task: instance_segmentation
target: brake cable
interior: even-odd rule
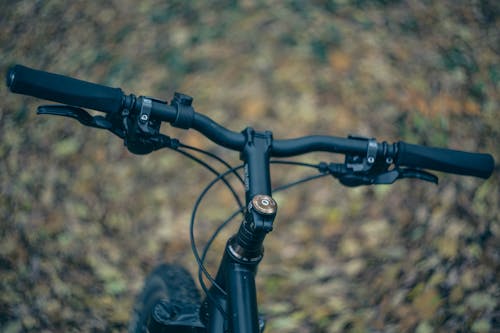
[[[197,248],[194,233],[196,214],[201,203],[205,196],[212,187],[230,173],[237,174],[237,170],[243,168],[243,164],[236,167],[230,168],[225,172],[219,175],[208,184],[202,191],[198,197],[193,207],[190,222],[190,238],[193,255],[194,255],[199,267],[198,274],[198,279],[201,287],[204,292],[215,305],[222,314],[226,315],[220,304],[218,304],[209,291],[203,279],[203,274],[211,283],[224,297],[228,295],[220,285],[219,286],[211,274],[209,273],[204,265],[205,258],[211,246],[218,235],[237,215],[244,212],[244,208],[242,207],[231,214],[226,220],[221,223],[213,233],[205,245],[202,252],[201,257]],[[270,163],[275,164],[283,164],[313,168],[318,170],[322,173],[318,175],[309,176],[278,187],[273,190],[275,193],[303,183],[329,175],[321,167],[321,163],[316,165],[307,163],[291,161],[272,160]]]

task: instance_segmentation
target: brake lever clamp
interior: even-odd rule
[[[378,146],[377,141],[373,138],[368,138],[359,136],[349,135],[348,138],[367,142],[367,151],[366,156],[356,155],[346,155],[345,162],[346,167],[354,172],[366,172],[370,170],[375,165],[377,154]]]
[[[142,155],[147,154],[159,149],[167,147],[175,149],[179,146],[179,141],[168,136],[160,133],[161,121],[151,118],[152,102],[150,98],[140,96],[136,104],[137,108],[132,111],[128,109],[124,109],[121,114],[124,131],[124,142],[129,151],[135,154]]]
[[[379,149],[379,145],[375,139],[358,136],[349,135],[347,138],[366,142],[367,146],[366,151],[366,155],[362,155],[346,154],[344,164],[329,163],[328,167],[328,171],[334,177],[338,179],[343,185],[351,187],[376,184],[389,183],[393,182],[401,175],[396,171],[388,171],[393,162],[392,158],[378,158]],[[387,145],[384,141],[381,148],[385,153],[387,149]]]

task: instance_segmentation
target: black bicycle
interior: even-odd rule
[[[143,290],[137,300],[130,326],[130,332],[264,332],[265,320],[259,315],[256,296],[255,278],[258,266],[263,257],[263,243],[266,236],[272,229],[278,206],[272,196],[270,164],[296,164],[316,169],[320,173],[273,190],[277,191],[313,179],[330,175],[338,179],[341,184],[349,187],[377,184],[390,184],[400,179],[411,178],[437,183],[439,178],[424,169],[488,179],[495,167],[492,155],[429,147],[401,142],[391,144],[370,138],[351,136],[344,138],[329,136],[312,136],[281,140],[274,139],[271,132],[247,128],[239,133],[226,129],[209,118],[195,111],[192,105],[193,98],[176,92],[170,103],[145,96],[125,95],[122,90],[16,65],[7,73],[7,85],[12,92],[28,95],[64,104],[40,106],[37,113],[70,117],[87,126],[108,130],[124,140],[126,147],[134,154],[146,154],[162,148],[169,148],[177,151],[201,164],[215,174],[215,178],[202,192],[194,206],[190,226],[191,245],[199,267],[198,279],[205,296],[202,300],[189,272],[180,266],[164,264],[157,267],[147,279]],[[201,253],[197,249],[194,237],[194,222],[197,210],[204,196],[218,182],[223,182],[232,193],[239,207],[215,232]],[[173,127],[197,130],[216,144],[239,153],[243,164],[234,168],[214,154],[182,143],[161,133],[160,128],[162,122],[169,122]],[[228,239],[216,276],[212,277],[204,266],[205,257],[215,238],[226,224],[241,213],[243,221],[236,234]],[[277,159],[320,151],[346,155],[344,163],[326,163],[310,164]],[[220,173],[205,161],[193,155],[190,151],[205,154],[223,164],[228,170]],[[227,178],[233,174],[245,187],[245,200],[241,200]],[[92,116],[80,107],[106,112],[106,116]],[[209,288],[204,280],[212,283]],[[242,168],[245,176],[239,175]]]

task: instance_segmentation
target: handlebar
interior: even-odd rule
[[[186,95],[176,94],[170,105],[164,101],[141,96],[125,95],[120,88],[113,88],[43,71],[33,69],[20,65],[15,65],[7,72],[7,85],[12,92],[75,106],[87,108],[116,115],[126,109],[141,114],[146,106],[148,114],[152,119],[169,122],[175,127],[195,129],[217,144],[227,148],[241,152],[246,142],[244,134],[232,131],[220,125],[208,117],[194,111],[191,105],[192,99]],[[398,166],[427,169],[463,175],[487,178],[492,174],[494,167],[494,159],[490,154],[473,153],[441,148],[436,148],[406,143],[401,141],[394,144],[383,143],[375,143],[371,140],[361,140],[357,138],[342,138],[331,136],[309,136],[294,139],[272,140],[271,157],[289,157],[317,151],[323,151],[364,157],[370,154],[374,158],[393,162]]]

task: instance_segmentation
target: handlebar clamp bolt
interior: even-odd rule
[[[148,121],[149,118],[147,114],[142,114],[144,115],[141,115],[140,119],[143,123],[144,122]]]

